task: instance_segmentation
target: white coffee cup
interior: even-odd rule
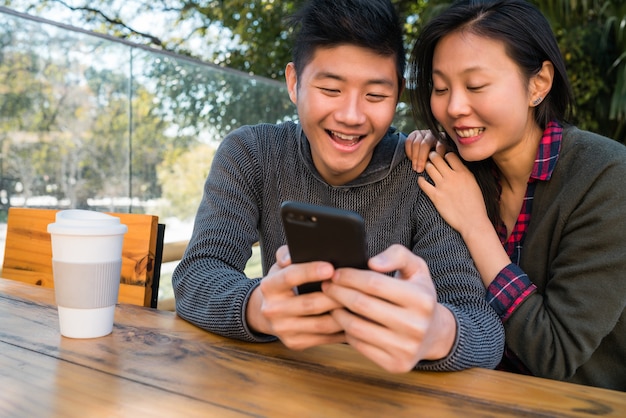
[[[73,338],[96,338],[112,333],[115,307],[118,298],[122,259],[122,248],[124,235],[127,231],[127,225],[121,224],[119,218],[96,211],[71,209],[57,212],[55,222],[48,225],[48,231],[51,235],[53,271],[55,294],[59,317],[60,331],[63,336]]]

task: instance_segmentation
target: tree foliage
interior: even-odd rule
[[[214,146],[207,144],[196,144],[185,150],[180,149],[167,155],[165,159],[157,168],[157,177],[163,189],[162,197],[166,204],[161,210],[162,216],[183,219],[193,219],[200,202],[202,195],[201,191],[209,171],[215,150]]]
[[[10,204],[101,209],[113,211],[120,210],[120,197],[143,204],[152,201],[151,212],[186,219],[195,212],[201,192],[201,180],[207,175],[215,143],[238,125],[279,121],[294,118],[295,108],[289,99],[284,83],[206,64],[193,59],[156,52],[69,30],[57,30],[49,25],[0,14],[0,194],[0,217]],[[123,204],[121,210],[143,211]]]
[[[63,0],[3,0],[6,5],[37,14],[60,7],[76,13],[87,28],[203,60],[259,76],[283,81],[285,64],[290,60],[290,34],[283,24],[283,19],[297,8],[301,0],[284,1],[272,0],[163,0],[159,2],[138,1],[132,2],[101,0],[81,0],[70,3]],[[626,2],[622,0],[597,0],[583,1],[561,0],[534,0],[551,21],[566,59],[576,96],[576,111],[572,121],[582,128],[592,130],[626,143]],[[394,0],[403,21],[408,50],[424,22],[450,2],[440,0]],[[170,30],[159,32],[157,27],[147,31],[139,26],[139,16],[169,15]],[[404,107],[404,119],[409,115]],[[219,40],[214,34],[219,30]],[[401,122],[402,127],[407,126],[407,122]]]
[[[88,206],[88,199],[116,196],[135,196],[144,200],[160,196],[161,191],[156,179],[155,167],[162,159],[169,139],[165,134],[165,124],[161,118],[152,114],[153,97],[142,85],[129,83],[128,76],[110,69],[91,66],[90,54],[116,54],[103,43],[81,43],[73,33],[63,31],[52,38],[43,31],[21,25],[14,20],[6,20],[0,30],[0,87],[0,145],[1,149],[0,170],[0,200],[4,209],[8,205],[11,195],[19,194],[26,204],[34,196],[47,196],[49,200],[44,206],[55,206],[55,199],[67,201],[72,207],[83,208]],[[131,152],[130,132],[138,152]],[[129,110],[133,108],[134,120],[129,119]],[[132,170],[133,181],[129,181],[131,166]]]
[[[573,122],[583,128],[600,133],[626,143],[626,0],[596,0],[584,1],[560,0],[534,0],[548,18],[556,34],[568,68],[568,74],[572,83],[576,100],[576,111]]]

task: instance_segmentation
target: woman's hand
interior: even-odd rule
[[[412,160],[413,169],[419,173],[423,172],[429,157],[430,152],[434,149],[438,153],[443,156],[446,151],[446,147],[443,141],[443,135],[438,138],[429,130],[415,130],[409,134],[405,142],[405,151],[408,158]]]
[[[438,152],[431,152],[425,167],[426,172],[434,184],[429,183],[423,176],[418,179],[419,186],[435,205],[442,217],[456,230],[463,236],[467,232],[467,228],[480,224],[489,223],[483,196],[479,186],[474,176],[459,157],[455,153],[449,152],[443,158]]]

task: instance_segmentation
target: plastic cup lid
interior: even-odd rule
[[[55,223],[48,224],[47,231],[52,234],[71,235],[117,235],[126,233],[128,229],[126,225],[120,223],[120,218],[100,212],[90,210],[72,209],[56,212]]]

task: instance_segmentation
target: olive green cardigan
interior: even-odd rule
[[[535,375],[578,383],[626,391],[626,238],[626,147],[618,142],[568,126],[564,131],[559,159],[550,181],[538,183],[534,196],[531,219],[521,254],[520,266],[538,288],[515,311],[505,323],[506,343]]]

